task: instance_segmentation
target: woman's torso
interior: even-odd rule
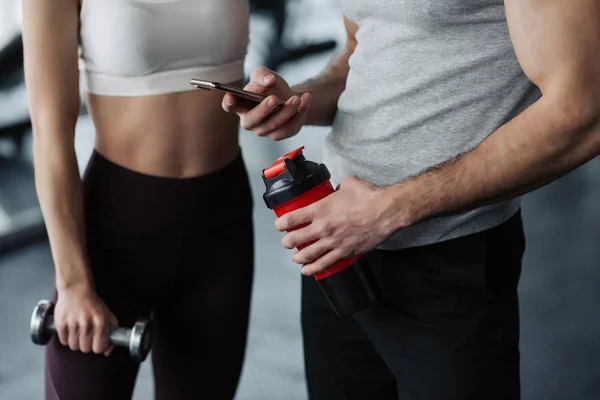
[[[82,86],[87,95],[87,105],[96,129],[96,149],[112,161],[130,169],[157,176],[183,177],[201,175],[217,170],[229,163],[238,152],[238,117],[221,110],[222,94],[197,90],[188,84],[191,77],[240,85],[243,75],[243,63],[247,48],[249,11],[247,0],[83,0],[80,16],[80,65]]]

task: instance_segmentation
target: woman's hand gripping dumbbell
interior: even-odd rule
[[[151,323],[149,319],[141,319],[136,321],[132,328],[116,327],[111,326],[109,329],[109,343],[114,346],[128,348],[132,359],[137,362],[143,362],[146,358],[151,348]],[[53,316],[54,303],[46,300],[42,300],[37,303],[32,314],[30,327],[32,340],[35,344],[42,345],[47,344],[51,337],[57,334]]]

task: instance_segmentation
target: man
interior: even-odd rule
[[[348,36],[347,48],[320,77],[291,89],[282,78],[264,69],[255,70],[246,89],[270,95],[264,102],[251,110],[237,109],[232,95],[224,97],[223,108],[240,115],[243,127],[278,141],[296,134],[303,124],[333,124],[324,149],[324,160],[339,188],[332,196],[276,220],[279,231],[303,224],[308,226],[285,235],[281,242],[287,249],[314,240],[313,244],[292,255],[293,261],[303,265],[303,323],[307,380],[310,399],[358,399],[468,400],[520,399],[518,287],[524,244],[519,197],[571,171],[600,153],[600,2],[596,0],[470,0],[424,1],[346,0],[342,2]],[[365,251],[383,290],[382,300],[348,318],[337,318],[310,277],[341,258]],[[276,98],[287,99],[286,107],[276,111]]]

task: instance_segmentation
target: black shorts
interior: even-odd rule
[[[373,251],[366,254],[383,291],[382,299],[351,317],[337,317],[312,277],[304,277],[302,291],[302,322],[304,341],[306,376],[310,400],[467,400],[520,400],[519,355],[519,319],[517,290],[525,241],[520,212],[508,221],[491,230],[432,245],[395,251]]]

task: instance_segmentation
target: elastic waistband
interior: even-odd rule
[[[99,215],[111,216],[142,224],[164,225],[170,223],[221,221],[251,213],[253,204],[248,176],[241,152],[226,166],[209,174],[187,178],[171,178],[148,175],[125,168],[111,161],[94,150],[87,167],[83,178],[84,197],[87,209]]]
[[[86,70],[82,63],[81,70],[81,82],[82,90],[89,93],[112,96],[139,96],[152,95],[199,90],[190,84],[190,79],[195,78],[226,83],[241,80],[244,76],[244,60],[239,60],[227,64],[215,66],[204,66],[160,72],[142,76],[124,77],[107,75]]]

